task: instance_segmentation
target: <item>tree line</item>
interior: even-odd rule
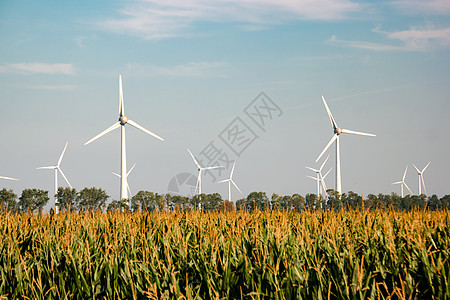
[[[234,203],[223,199],[219,193],[195,195],[191,197],[169,194],[160,194],[147,191],[140,191],[129,200],[114,200],[108,203],[109,197],[105,191],[99,188],[85,188],[79,191],[73,188],[64,188],[60,187],[57,194],[58,204],[60,211],[72,211],[81,213],[94,210],[109,211],[186,211],[198,209],[205,211],[225,211],[244,210],[248,211],[261,210],[291,210],[295,211],[312,210],[373,209],[389,209],[409,211],[415,209],[441,210],[450,208],[450,195],[446,195],[440,198],[436,195],[429,196],[423,195],[409,195],[402,197],[394,193],[390,195],[378,194],[379,195],[370,194],[363,199],[363,196],[351,191],[340,195],[333,189],[327,191],[328,196],[327,200],[314,194],[306,194],[304,197],[298,194],[281,196],[275,193],[270,197],[264,192],[252,192],[245,198],[239,199]],[[4,212],[27,212],[42,213],[43,209],[50,199],[48,191],[37,189],[25,189],[19,198],[13,191],[3,188],[0,192],[0,210]]]

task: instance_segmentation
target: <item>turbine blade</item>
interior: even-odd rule
[[[233,180],[229,180],[232,182],[230,183],[234,183],[233,184],[240,193],[243,194],[242,192],[237,185]]]
[[[52,169],[53,170],[57,168],[57,166],[48,166],[44,167],[39,167],[35,169]]]
[[[57,164],[58,168],[61,162],[65,152],[68,145],[68,141],[67,141],[63,151],[62,154],[61,154]]]
[[[403,182],[403,183],[410,193],[411,195],[412,193],[412,191],[411,190],[406,183],[407,182]]]
[[[222,183],[230,181],[230,179],[224,179],[226,180],[222,180],[216,183]]]
[[[127,181],[127,188],[129,195],[130,199],[132,194],[131,191],[131,190]]]
[[[119,75],[119,117],[124,115],[124,107],[123,96],[122,81],[122,77],[123,76]]]
[[[187,149],[187,150],[194,161],[194,162],[199,169],[201,169],[201,166],[200,165],[193,155],[189,149]]]
[[[230,176],[230,180],[232,178],[235,167],[235,165],[236,161],[234,161]]]
[[[374,134],[366,133],[350,130],[346,129],[342,129],[342,133],[352,134],[356,135],[371,136],[377,136]]]
[[[222,166],[211,166],[213,167],[208,167],[200,168],[203,170],[207,170],[221,168],[225,168]]]
[[[144,132],[162,141],[164,141],[165,140],[161,137],[146,129],[135,122],[131,120],[129,120],[129,118],[127,123],[136,128],[139,129]]]
[[[337,124],[334,119],[328,106],[326,102],[324,97],[322,95],[322,99],[328,114],[331,124],[333,128],[334,129],[338,128]]]
[[[197,194],[199,188],[199,184],[201,179],[200,176],[201,178],[201,170],[200,172],[199,170],[198,175],[195,191],[195,194]]]
[[[131,172],[134,168],[136,164],[135,162],[134,164],[131,168],[126,175],[128,177]]]
[[[416,166],[413,164],[412,164],[419,174],[421,173],[419,169],[416,167],[418,166]]]
[[[401,184],[404,182],[402,181],[399,181],[391,183],[394,185],[395,184]]]
[[[431,161],[424,167],[424,168],[421,173],[424,173],[428,166],[430,165]]]
[[[330,169],[323,177],[322,175],[322,180],[324,180],[331,171],[332,169],[331,167]]]
[[[425,192],[425,196],[427,193],[426,186],[424,180],[423,175],[421,175],[421,179]]]
[[[116,123],[115,123],[111,126],[96,136],[85,143],[83,144],[86,145],[90,143],[104,135],[117,128],[121,126],[119,121]]]
[[[317,173],[318,172],[320,171],[318,170],[307,166],[304,168],[306,168],[313,171]]]
[[[58,167],[59,168],[57,168],[67,183],[70,187],[71,189],[73,188],[65,175],[62,170]]]
[[[18,181],[19,179],[9,177],[1,176],[0,175],[0,179],[11,180]]]
[[[315,162],[317,162],[328,149],[335,140],[337,139],[338,135],[336,134],[335,133],[329,142],[323,150],[318,157]]]
[[[319,170],[320,172],[329,158],[330,155],[328,155],[324,162],[322,164]]]
[[[317,180],[321,180],[316,177],[313,177],[308,175],[307,177],[317,181]]]
[[[120,178],[122,176],[114,172],[111,173]]]
[[[402,180],[403,182],[405,179],[406,175],[408,167],[409,166],[406,166]]]

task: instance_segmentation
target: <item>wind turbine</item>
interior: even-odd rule
[[[403,199],[404,195],[404,186],[406,186],[406,187],[411,194],[412,194],[412,192],[408,186],[405,181],[406,174],[407,172],[408,166],[406,166],[404,173],[404,174],[401,181],[398,181],[391,184],[401,184],[401,196]]]
[[[230,176],[229,178],[218,182],[219,183],[228,182],[228,195],[229,195],[228,199],[231,203],[231,182],[241,194],[243,194],[236,184],[233,180],[232,178],[235,166],[236,161],[234,161],[233,166],[231,171]]]
[[[128,124],[164,142],[164,139],[141,126],[135,122],[127,118],[124,113],[124,106],[122,84],[122,78],[119,74],[119,120],[108,128],[102,132],[85,143],[84,145],[86,145],[106,134],[115,129],[121,127],[121,184],[120,193],[121,199],[128,199],[129,197],[127,191],[127,178],[126,174],[127,170],[126,163],[126,146],[125,129],[125,125]]]
[[[341,184],[341,180],[340,159],[340,151],[339,142],[340,134],[344,133],[357,135],[370,136],[376,136],[372,134],[360,132],[344,129],[339,128],[333,117],[323,96],[322,95],[322,99],[328,114],[334,133],[330,141],[329,142],[320,154],[316,160],[316,163],[331,145],[336,140],[336,190],[340,195],[342,191]]]
[[[320,168],[319,169],[315,169],[311,167],[306,166],[307,169],[311,170],[316,173],[316,178],[312,177],[314,179],[317,181],[317,197],[319,197],[320,191],[321,173],[322,170],[325,164],[329,158],[329,154],[322,164]],[[307,176],[309,177],[311,178],[311,176]]]
[[[9,177],[1,176],[0,175],[0,179],[11,180],[16,181],[20,180],[18,179]]]
[[[187,150],[192,158],[198,169],[198,174],[196,187],[195,192],[196,194],[198,189],[198,195],[201,195],[202,190],[201,189],[201,177],[202,171],[207,170],[221,168],[223,168],[223,166],[202,167],[201,166],[195,158],[189,149],[187,149]]]
[[[136,162],[128,172],[127,171],[126,177],[128,178],[129,175],[134,168],[136,164]],[[132,195],[128,182],[128,180],[126,180],[127,184],[127,190],[129,194],[130,197]],[[111,173],[120,178],[121,178],[121,175],[118,174],[114,172]]]
[[[422,182],[425,191],[425,195],[427,193],[425,183],[423,178],[423,174],[429,165],[430,165],[431,161],[420,171],[414,164],[412,164],[417,171],[418,173],[418,187],[419,197],[422,194],[421,189],[421,184]]]
[[[72,190],[72,188],[73,188],[67,178],[63,172],[60,167],[61,162],[65,152],[68,145],[67,141],[63,151],[64,152],[62,152],[56,165],[54,166],[39,167],[35,169],[53,169],[54,171],[55,195],[54,193],[55,201],[55,213],[59,213],[58,199],[57,195],[58,191],[58,170]]]

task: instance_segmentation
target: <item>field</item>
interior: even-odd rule
[[[449,213],[445,211],[430,212],[426,211],[401,212],[389,211],[354,211],[335,212],[266,212],[202,213],[198,212],[180,213],[64,213],[59,215],[17,214],[0,214],[0,296],[6,299],[104,299],[180,298],[227,299],[316,299],[339,298],[349,299],[378,298],[402,298],[437,299],[450,298],[450,234]]]

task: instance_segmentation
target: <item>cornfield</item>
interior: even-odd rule
[[[450,236],[449,215],[447,211],[434,212],[422,211],[405,212],[385,211],[355,211],[333,212],[294,212],[272,211],[221,213],[180,212],[128,213],[64,213],[57,215],[43,214],[0,214],[0,299],[254,299],[382,299],[397,298],[441,299],[450,298]]]

